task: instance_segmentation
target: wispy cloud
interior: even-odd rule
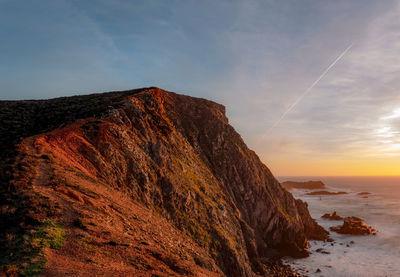
[[[395,109],[390,115],[388,115],[381,117],[382,120],[386,120],[391,119],[400,118],[400,108]]]

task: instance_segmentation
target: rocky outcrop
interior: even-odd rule
[[[309,216],[308,206],[307,202],[305,202],[297,198],[296,202],[299,214],[301,215],[301,217],[304,227],[306,235],[307,233],[307,238],[311,240],[316,240],[331,241],[331,238],[329,238],[329,232],[327,231],[319,225],[318,224],[314,224],[315,220]]]
[[[370,226],[369,226],[360,218],[352,216],[353,217],[348,217],[344,218],[344,221],[343,225],[330,227],[330,230],[341,234],[358,235],[370,235],[368,234],[376,235],[377,233],[376,229],[375,229]]]
[[[326,188],[326,185],[321,181],[308,181],[304,182],[290,181],[284,181],[286,182],[282,182],[281,184],[284,188],[288,190],[295,189],[321,189]]]
[[[340,195],[347,194],[349,193],[341,191],[337,192],[323,191],[314,191],[312,192],[307,193],[304,195]]]
[[[58,259],[49,257],[48,273],[55,274],[79,273],[71,264],[81,264],[87,273],[107,272],[105,268],[98,268],[96,263],[82,262],[90,259],[83,254],[95,247],[98,258],[105,264],[113,264],[123,256],[124,265],[113,269],[120,274],[131,271],[138,275],[151,271],[162,276],[170,274],[208,276],[250,276],[269,273],[268,260],[279,255],[307,256],[308,239],[327,239],[328,233],[312,219],[304,202],[297,200],[283,188],[254,152],[250,150],[228,122],[223,106],[207,100],[180,95],[155,88],[126,92],[120,92],[83,98],[91,111],[86,113],[79,97],[70,102],[67,97],[61,102],[64,113],[40,127],[44,132],[22,139],[16,149],[12,176],[20,176],[18,180],[12,179],[4,190],[17,189],[25,200],[30,195],[40,196],[44,204],[37,205],[36,210],[43,210],[42,206],[57,206],[53,213],[45,212],[38,218],[23,227],[19,232],[37,232],[46,220],[54,220],[66,228],[66,246],[52,252]],[[31,214],[26,207],[16,207],[13,214]],[[2,240],[8,248],[19,247],[3,235]],[[36,113],[54,104],[50,101],[39,104]],[[24,264],[14,260],[13,264],[25,271]],[[110,244],[110,236],[125,240]],[[93,103],[101,103],[102,110],[92,108]],[[69,120],[56,129],[63,116]],[[84,235],[83,243],[76,228]],[[12,219],[11,213],[3,216]],[[126,244],[134,247],[125,250]],[[77,248],[81,255],[75,256]],[[110,253],[103,257],[101,253]]]
[[[335,211],[331,214],[327,213],[322,216],[322,218],[330,220],[343,220],[343,217],[342,217],[335,212],[337,211]]]

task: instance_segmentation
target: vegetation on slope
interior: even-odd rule
[[[135,90],[68,97],[63,97],[47,100],[0,101],[0,207],[0,254],[0,267],[5,266],[12,268],[16,265],[24,270],[28,275],[39,271],[41,261],[31,263],[30,259],[40,255],[46,243],[35,244],[36,239],[34,234],[42,229],[48,217],[54,216],[56,210],[53,203],[44,197],[35,193],[29,180],[33,178],[36,160],[22,157],[16,160],[16,145],[23,138],[49,131],[82,118],[102,116],[108,109],[120,107],[123,98],[141,91],[141,89]],[[22,169],[25,176],[17,176]]]

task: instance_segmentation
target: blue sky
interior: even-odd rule
[[[208,98],[226,105],[231,124],[240,132],[247,143],[277,175],[353,175],[400,174],[388,165],[400,162],[399,117],[396,112],[400,106],[400,1],[344,0],[230,1],[124,1],[120,0],[76,1],[22,1],[0,0],[0,99],[50,98],[60,96],[152,86],[195,96]],[[272,131],[266,132],[284,112],[343,50],[353,42],[353,47],[300,103]]]

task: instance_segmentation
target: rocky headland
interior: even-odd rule
[[[136,90],[34,101],[0,101],[1,186],[0,190],[0,266],[8,276],[26,275],[123,276],[297,276],[290,269],[274,261],[282,255],[304,257],[308,255],[308,239],[326,240],[329,234],[311,218],[305,202],[296,199],[282,187],[254,152],[247,147],[238,133],[229,125],[224,106],[207,100],[181,95],[155,88],[145,88]]]

